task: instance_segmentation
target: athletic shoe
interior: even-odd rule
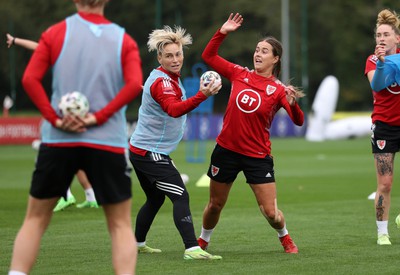
[[[201,238],[197,238],[199,239],[198,240],[197,239],[199,246],[202,248],[200,249],[207,250],[208,246],[208,242],[207,242]]]
[[[395,222],[397,226],[397,228],[400,228],[400,214],[396,217]]]
[[[279,238],[282,245],[286,253],[295,254],[299,253],[298,252],[298,248],[297,247],[291,238],[289,234],[288,234],[284,236]]]
[[[391,245],[391,243],[389,239],[390,238],[388,234],[380,234],[378,235],[377,244],[380,245]]]
[[[213,255],[207,252],[200,248],[199,248],[192,251],[185,251],[184,256],[183,255],[184,260],[218,260],[222,259],[222,257],[217,255]]]
[[[146,245],[144,246],[138,247],[138,252],[141,253],[146,253],[150,254],[155,253],[161,253],[162,251],[160,249],[152,248]]]
[[[67,200],[65,200],[62,196],[58,201],[58,202],[56,206],[53,210],[53,212],[56,212],[61,211],[76,203],[76,200],[74,196],[72,196]]]
[[[76,205],[77,208],[99,208],[99,207],[96,201],[90,202],[92,201],[85,201],[81,203]]]

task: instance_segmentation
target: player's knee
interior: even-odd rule
[[[260,210],[263,215],[268,221],[268,222],[272,223],[276,223],[280,221],[279,209],[265,209],[261,204],[260,206]]]
[[[165,198],[164,196],[163,198],[153,199],[148,199],[146,202],[147,205],[152,208],[159,209],[160,209],[163,204],[164,204]]]
[[[177,201],[181,202],[189,203],[189,194],[185,188],[184,190],[180,190],[183,192],[167,192],[165,193],[168,198],[174,203]]]
[[[220,201],[216,200],[211,200],[208,205],[208,207],[209,211],[213,213],[217,213],[221,212],[224,206],[224,203]]]
[[[378,185],[378,189],[380,192],[387,193],[391,192],[392,186],[392,180],[381,180]]]

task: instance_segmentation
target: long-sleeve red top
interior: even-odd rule
[[[270,129],[272,121],[276,113],[280,108],[284,108],[287,112],[292,120],[297,125],[302,125],[304,121],[304,115],[297,102],[291,107],[286,98],[285,87],[274,77],[267,78],[256,74],[254,70],[250,70],[228,61],[218,55],[218,50],[223,41],[226,36],[218,30],[214,35],[207,45],[202,55],[203,60],[216,71],[231,81],[231,92],[226,111],[224,117],[222,130],[217,138],[217,143],[223,147],[230,150],[250,157],[261,158],[271,154]]]
[[[373,99],[373,111],[371,115],[372,123],[379,121],[383,122],[392,126],[400,126],[400,111],[399,113],[400,105],[400,85],[395,82],[389,86],[385,88],[380,91],[372,91]],[[367,75],[371,71],[376,69],[378,59],[375,55],[371,55],[367,58],[366,62],[364,74]]]

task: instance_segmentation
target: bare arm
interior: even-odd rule
[[[7,33],[6,35],[7,39],[7,42],[6,42],[9,49],[12,45],[17,45],[25,48],[30,50],[34,50],[37,48],[38,44],[37,42],[30,40],[14,37],[11,35]]]

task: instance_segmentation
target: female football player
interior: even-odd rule
[[[135,274],[137,254],[136,241],[132,228],[131,217],[131,206],[132,188],[130,176],[126,172],[127,163],[125,158],[126,136],[126,105],[141,93],[142,81],[141,59],[136,41],[121,27],[104,17],[104,9],[109,0],[73,0],[78,11],[50,27],[43,33],[24,73],[22,81],[25,90],[44,118],[41,130],[42,141],[32,177],[27,209],[23,224],[15,240],[9,275],[30,273],[39,252],[41,239],[50,223],[55,205],[60,197],[64,196],[76,172],[81,169],[85,171],[94,189],[97,201],[103,208],[107,223],[108,232],[111,239],[112,261],[115,274]],[[83,118],[75,116],[60,116],[57,106],[61,96],[73,90],[81,91],[87,96],[91,106],[88,114]],[[52,82],[51,101],[47,96],[42,80],[50,67],[52,71]]]
[[[282,48],[281,43],[272,37],[265,37],[258,42],[253,57],[254,69],[251,70],[230,62],[218,55],[218,49],[229,33],[235,31],[242,25],[243,17],[238,13],[234,15],[230,14],[228,19],[214,35],[206,47],[202,55],[203,60],[220,74],[230,80],[232,84],[230,96],[223,123],[223,128],[216,139],[217,143],[212,154],[208,174],[210,178],[210,199],[204,210],[202,231],[198,241],[203,250],[207,247],[212,233],[219,220],[221,212],[228,198],[229,192],[239,172],[243,171],[247,181],[255,196],[261,213],[276,231],[286,253],[298,253],[298,249],[287,232],[284,216],[277,203],[276,188],[273,159],[271,153],[271,146],[269,130],[275,114],[280,108],[284,108],[296,125],[303,125],[304,115],[296,101],[296,99],[304,94],[292,86],[285,87],[278,79],[281,67]]]
[[[184,29],[178,26],[173,29],[166,25],[163,29],[156,29],[151,32],[147,43],[149,51],[156,51],[160,66],[151,72],[144,85],[141,105],[139,111],[138,122],[130,141],[130,159],[147,199],[137,215],[135,233],[137,240],[139,253],[160,253],[160,249],[152,248],[146,245],[146,236],[156,215],[167,197],[173,202],[173,217],[175,225],[179,232],[183,241],[185,249],[184,254],[184,260],[208,260],[221,259],[220,256],[212,255],[202,250],[198,245],[195,234],[189,203],[189,195],[180,174],[169,155],[175,149],[182,138],[186,119],[186,114],[197,107],[202,102],[219,91],[222,83],[217,84],[213,79],[207,87],[201,79],[199,91],[192,97],[186,99],[186,93],[180,79],[180,72],[183,65],[184,57],[183,47],[192,43],[192,38],[190,34],[186,34]]]
[[[86,199],[84,202],[77,204],[77,208],[99,208],[95,196],[94,191],[85,173],[83,170],[79,170],[76,174],[78,181],[81,185],[84,190]],[[36,42],[31,40],[19,38],[13,36],[7,33],[6,35],[7,41],[6,41],[8,48],[14,45],[20,46],[30,50],[35,50],[39,44]],[[57,204],[53,210],[55,212],[63,210],[76,203],[76,200],[69,187],[66,194],[66,198],[62,197],[58,200]]]
[[[386,82],[389,76],[384,74],[386,63],[397,53],[400,42],[400,20],[397,14],[389,10],[385,9],[378,14],[375,32],[376,47],[374,55],[370,55],[366,62],[365,73],[371,85],[373,95],[372,130],[373,134],[371,140],[372,150],[375,165],[377,181],[377,188],[375,196],[375,210],[377,230],[377,245],[391,245],[388,230],[389,211],[391,206],[390,197],[393,181],[394,163],[395,153],[399,151],[400,147],[400,83],[396,82]],[[395,221],[400,228],[400,214]]]

